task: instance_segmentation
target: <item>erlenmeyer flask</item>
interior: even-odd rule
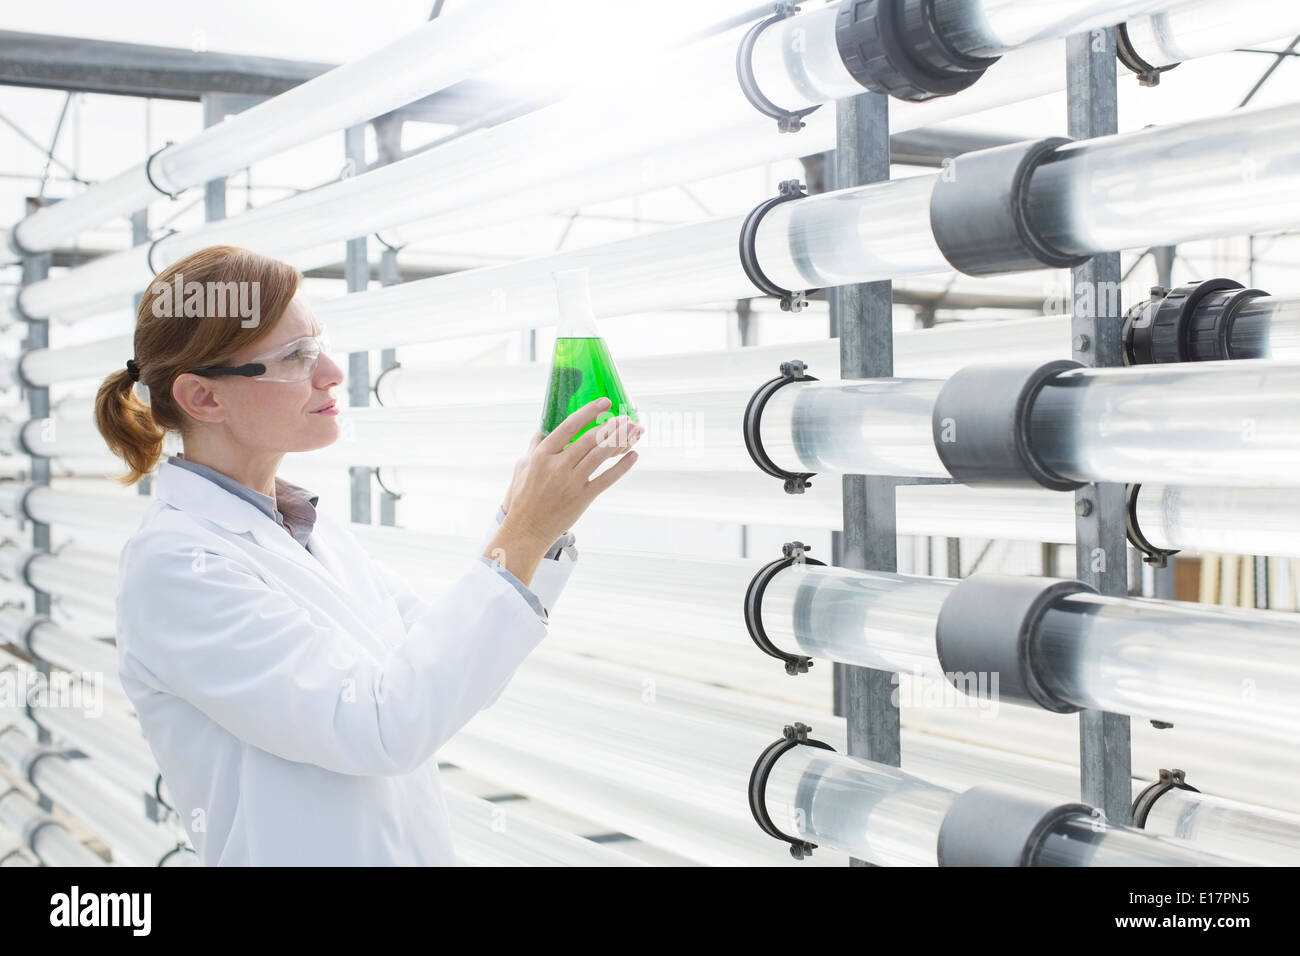
[[[639,420],[629,400],[605,341],[599,334],[591,304],[588,283],[588,268],[554,271],[559,311],[552,365],[544,403],[541,431],[547,435],[570,414],[589,402],[601,397],[609,398],[612,406],[577,434],[576,438],[612,417],[625,414],[634,422]]]

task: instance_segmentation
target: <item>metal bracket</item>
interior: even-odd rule
[[[754,25],[746,34],[739,45],[736,60],[737,76],[742,93],[754,108],[764,115],[777,120],[779,132],[796,132],[805,126],[802,118],[820,108],[820,104],[797,111],[785,110],[770,101],[760,90],[753,72],[753,49],[760,34],[768,27],[799,12],[798,4],[788,1],[775,3],[773,16]]]
[[[158,243],[176,234],[180,230],[170,229],[168,231],[154,238],[149,244],[146,255],[148,267],[156,278],[160,271],[154,263],[154,252]]]
[[[1133,46],[1127,28],[1127,23],[1122,22],[1116,26],[1116,57],[1119,63],[1135,74],[1140,85],[1151,87],[1159,84],[1162,73],[1175,68],[1181,64],[1177,63],[1156,67],[1143,59]]]
[[[379,386],[385,375],[392,371],[401,367],[400,361],[394,360],[392,365],[382,369],[374,381],[370,390],[373,395],[377,405],[383,406],[384,403],[379,393]]]
[[[380,467],[374,467],[372,470],[375,480],[382,490],[396,500],[402,498],[402,493],[393,491],[382,480]]]
[[[795,381],[818,381],[813,377],[805,374],[806,365],[800,359],[783,362],[779,367],[780,375],[766,382],[756,391],[747,404],[742,423],[742,429],[746,448],[751,458],[763,472],[783,480],[785,492],[792,494],[800,494],[811,485],[809,479],[816,474],[788,472],[776,465],[766,453],[761,440],[761,415],[766,403],[778,389]]]
[[[149,156],[146,161],[144,170],[146,178],[150,184],[156,191],[174,201],[184,190],[173,193],[162,188],[153,174],[153,163],[160,154],[174,145],[174,141],[168,140],[165,144]]]
[[[1135,549],[1142,553],[1144,562],[1156,568],[1166,568],[1168,558],[1178,553],[1178,550],[1161,549],[1153,545],[1143,534],[1138,523],[1136,509],[1141,483],[1127,485],[1126,490],[1125,528],[1128,539]]]
[[[817,845],[782,832],[771,819],[766,807],[765,790],[768,777],[777,760],[784,754],[796,746],[806,745],[835,752],[829,744],[808,737],[811,727],[802,723],[784,726],[782,738],[769,745],[758,758],[751,773],[748,792],[751,812],[760,828],[772,837],[790,843],[790,854],[799,861],[808,856]]]
[[[750,281],[765,294],[780,299],[782,311],[800,312],[807,303],[807,295],[820,289],[788,290],[773,283],[761,269],[755,248],[757,233],[763,218],[774,207],[788,201],[807,198],[802,183],[793,179],[779,182],[779,195],[759,204],[747,216],[742,225],[739,238],[739,253],[742,267]]]
[[[1151,809],[1161,796],[1173,789],[1181,789],[1199,793],[1198,789],[1186,783],[1184,771],[1179,769],[1168,770],[1161,769],[1157,780],[1144,788],[1134,800],[1132,812],[1132,825],[1136,828],[1144,828]]]
[[[807,672],[814,662],[809,656],[782,651],[773,644],[763,626],[761,613],[763,595],[768,584],[776,574],[794,564],[808,564],[825,567],[825,563],[804,556],[812,548],[798,541],[783,544],[784,557],[768,563],[755,574],[747,588],[743,604],[743,611],[746,627],[755,645],[766,654],[784,662],[784,670],[791,676]]]

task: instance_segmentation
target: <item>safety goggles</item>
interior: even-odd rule
[[[299,382],[309,379],[314,375],[320,356],[331,348],[326,332],[318,336],[302,337],[279,347],[275,350],[253,358],[247,363],[237,366],[214,367],[190,370],[195,374],[207,376],[222,375],[238,375],[265,382]]]

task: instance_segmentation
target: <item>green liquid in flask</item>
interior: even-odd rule
[[[598,336],[583,337],[560,337],[556,339],[551,373],[544,403],[542,432],[548,434],[573,412],[597,398],[608,397],[612,408],[599,414],[593,422],[578,433],[574,439],[613,417],[626,414],[633,422],[640,421],[630,403],[604,339]]]

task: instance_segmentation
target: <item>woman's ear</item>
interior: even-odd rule
[[[183,373],[174,380],[172,387],[172,396],[178,407],[195,420],[200,422],[215,423],[225,420],[226,410],[211,381],[204,377],[190,373]]]

